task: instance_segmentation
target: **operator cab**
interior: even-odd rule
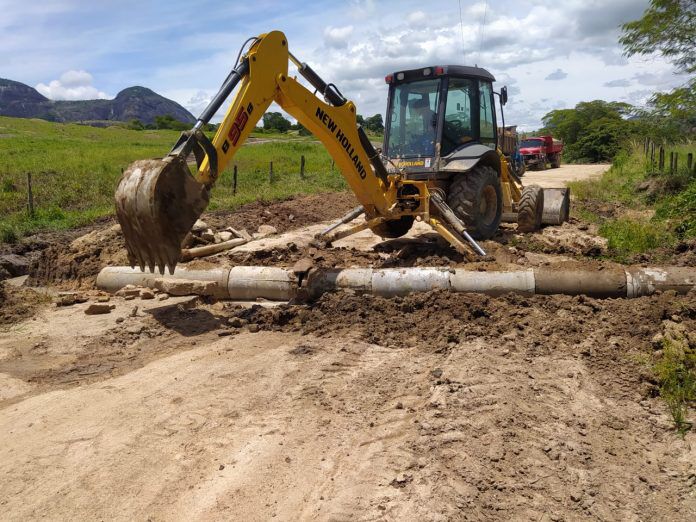
[[[383,149],[384,156],[389,160],[387,167],[394,170],[391,163],[404,170],[410,179],[433,179],[450,177],[451,171],[445,167],[459,158],[479,158],[488,152],[495,151],[497,145],[496,118],[492,82],[496,80],[486,69],[475,67],[450,65],[446,66],[435,66],[398,72],[386,76],[385,81],[389,85],[388,106]]]

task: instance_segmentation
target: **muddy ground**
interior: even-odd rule
[[[0,301],[0,465],[2,519],[316,520],[692,520],[696,514],[696,452],[693,432],[678,436],[648,367],[660,347],[656,335],[678,336],[696,345],[696,292],[683,297],[667,293],[631,300],[559,296],[485,296],[437,292],[390,299],[340,292],[305,304],[231,303],[191,297],[139,298],[107,297],[114,309],[103,315],[85,315],[85,308],[101,299],[92,282],[100,266],[126,260],[114,222],[103,222],[74,234],[33,239],[48,243],[35,250],[30,283],[50,286],[49,295],[4,283]],[[407,238],[384,242],[366,232],[321,250],[309,244],[314,231],[355,204],[350,195],[314,196],[252,207],[253,215],[220,213],[204,217],[211,227],[275,225],[279,233],[195,264],[251,263],[288,266],[305,257],[320,266],[468,266],[479,269],[545,265],[613,266],[603,258],[606,246],[591,225],[578,221],[530,235],[519,235],[511,224],[484,245],[491,256],[472,264],[419,226]],[[54,307],[55,291],[76,289],[87,302]]]

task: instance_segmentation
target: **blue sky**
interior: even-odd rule
[[[617,43],[618,25],[641,16],[648,0],[519,0],[461,1],[462,24],[458,0],[426,1],[391,0],[307,1],[302,2],[258,0],[252,2],[164,1],[110,1],[44,0],[40,2],[0,0],[0,76],[27,83],[52,99],[83,99],[115,96],[121,89],[134,85],[143,85],[181,103],[195,114],[201,110],[227,74],[245,38],[274,29],[285,31],[292,52],[317,69],[327,80],[335,83],[367,115],[384,111],[386,100],[385,74],[398,69],[448,63],[473,64],[488,68],[511,92],[505,120],[529,129],[538,127],[542,115],[552,109],[575,106],[576,102],[600,98],[642,104],[653,91],[672,88],[685,80],[673,74],[673,67],[660,57],[624,58]]]

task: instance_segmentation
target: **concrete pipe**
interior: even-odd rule
[[[341,289],[351,289],[358,293],[372,293],[372,269],[336,268],[332,269],[318,270],[313,270],[309,273],[306,285],[311,297],[316,298],[324,293]]]
[[[229,294],[227,287],[230,268],[214,268],[202,270],[198,269],[188,269],[184,267],[177,266],[173,275],[166,272],[162,274],[141,271],[137,268],[125,267],[107,267],[101,270],[96,279],[96,286],[101,290],[114,293],[128,284],[154,288],[156,279],[179,280],[210,282],[216,283],[210,289],[208,295],[219,298],[227,298]]]
[[[613,269],[591,270],[556,269],[548,267],[534,269],[535,287],[535,293],[547,295],[559,294],[574,295],[584,294],[588,296],[601,298],[616,297],[627,297],[626,275],[624,270],[619,268]]]
[[[251,266],[238,266],[230,269],[227,287],[227,297],[236,300],[254,300],[258,298],[280,301],[286,301],[295,297],[298,289],[298,284],[293,272],[286,269],[275,267]]]
[[[689,267],[642,268],[640,267],[628,267],[625,272],[627,283],[627,297],[637,297],[650,295],[657,290],[662,291],[673,290],[680,294],[688,293],[692,288],[696,288],[696,269]]]
[[[216,283],[208,293],[217,297],[241,300],[253,300],[259,298],[286,302],[300,293],[316,298],[327,292],[343,289],[351,289],[357,292],[389,297],[440,289],[458,292],[476,292],[495,296],[511,292],[528,295],[537,294],[587,295],[600,298],[637,297],[671,289],[683,295],[696,287],[696,268],[686,267],[649,268],[631,267],[594,270],[562,269],[547,267],[507,272],[483,272],[458,269],[417,267],[396,269],[353,268],[349,269],[312,269],[305,281],[300,281],[291,270],[277,267],[240,267],[230,269],[190,270],[178,267],[173,276],[145,273],[126,267],[112,267],[103,269],[97,278],[97,287],[103,290],[114,292],[128,284],[147,286],[155,286],[155,281],[160,278],[190,281],[212,281]]]
[[[457,270],[450,274],[450,287],[452,291],[459,292],[468,292],[483,293],[494,296],[512,292],[527,295],[533,295],[535,292],[535,275],[532,269],[509,272],[488,272]]]
[[[404,268],[400,269],[388,269],[374,270],[372,273],[372,294],[387,297],[401,296],[416,292],[426,292],[430,290],[443,289],[447,290],[450,289],[450,273],[448,269],[432,268]]]

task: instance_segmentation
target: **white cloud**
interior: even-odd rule
[[[564,79],[569,75],[566,72],[559,68],[554,71],[546,76],[544,80],[556,81]]]
[[[53,98],[76,99],[103,95],[80,70],[99,71],[99,88],[114,93],[133,84],[144,85],[187,106],[196,114],[225,78],[237,49],[246,38],[277,26],[286,33],[292,52],[319,72],[326,81],[335,83],[347,97],[355,101],[361,114],[385,113],[387,89],[383,76],[397,70],[441,64],[478,65],[489,69],[497,79],[496,91],[504,84],[509,85],[510,101],[505,108],[507,122],[537,129],[542,115],[559,106],[572,107],[580,101],[597,99],[620,100],[623,95],[641,104],[645,91],[666,90],[685,82],[661,55],[624,57],[618,39],[621,24],[640,17],[650,0],[472,0],[462,1],[462,27],[460,23],[459,2],[452,0],[351,0],[331,3],[307,0],[303,4],[275,0],[247,3],[234,2],[212,11],[201,10],[200,5],[180,0],[138,2],[139,17],[132,17],[134,1],[85,3],[78,0],[46,0],[37,4],[0,0],[0,29],[5,53],[0,54],[2,76],[34,85],[49,78],[60,78],[42,86],[42,92]],[[544,81],[545,77],[559,69],[574,81]],[[62,71],[76,69],[79,74],[61,77]],[[628,88],[619,88],[619,78],[630,81]]]
[[[409,25],[416,26],[426,21],[426,14],[421,10],[410,13],[407,18]]]
[[[606,87],[612,88],[623,87],[627,87],[631,85],[631,81],[626,79],[618,79],[614,80],[608,81],[603,84]]]
[[[215,93],[207,92],[203,90],[199,90],[186,101],[182,105],[190,111],[196,117],[203,112],[203,110],[207,107]]]
[[[59,79],[50,81],[49,84],[39,83],[36,87],[37,91],[48,98],[54,100],[76,100],[107,99],[109,96],[92,85],[93,79],[92,75],[86,71],[82,70],[70,70],[63,73]]]
[[[329,47],[338,48],[343,48],[347,46],[348,40],[352,34],[354,29],[352,25],[341,27],[335,27],[329,26],[324,29],[324,40]]]

